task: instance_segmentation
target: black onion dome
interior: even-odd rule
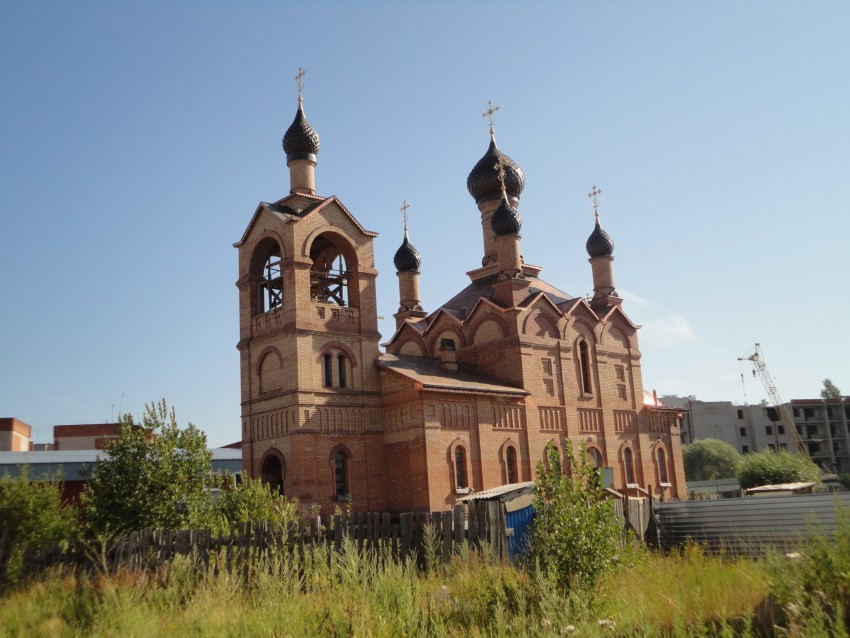
[[[601,228],[598,218],[597,218],[594,230],[589,237],[586,244],[586,249],[589,257],[611,256],[613,252],[614,246],[613,240],[609,234]]]
[[[477,202],[487,199],[492,199],[499,196],[502,188],[497,171],[495,167],[499,157],[504,157],[505,163],[505,187],[508,195],[519,197],[524,189],[525,178],[522,170],[517,163],[498,149],[493,136],[488,149],[484,156],[479,160],[470,173],[467,180],[467,187],[470,194]]]
[[[282,143],[284,150],[288,157],[309,154],[315,155],[319,152],[320,144],[319,136],[309,123],[304,113],[302,106],[300,104],[293,122],[284,135]]]
[[[406,232],[404,240],[395,254],[394,259],[394,264],[398,272],[413,271],[418,271],[421,264],[421,258],[417,250],[409,241]]]
[[[522,221],[518,212],[509,202],[506,196],[503,195],[501,202],[495,211],[491,219],[491,226],[494,233],[498,236],[513,234],[518,234],[522,225]]]

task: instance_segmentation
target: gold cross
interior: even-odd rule
[[[595,213],[598,219],[598,215],[599,195],[603,192],[595,184],[588,196],[591,200]]]
[[[298,98],[300,104],[302,101],[303,78],[306,72],[303,68],[299,66],[299,70],[295,77],[298,87]]]
[[[403,204],[401,208],[399,209],[402,213],[402,219],[404,226],[405,231],[407,231],[407,222],[409,219],[408,210],[410,206],[404,199]]]
[[[499,111],[499,106],[493,106],[491,101],[488,99],[488,110],[482,114],[483,119],[485,117],[489,118],[490,135],[494,135],[494,116],[497,111]]]
[[[494,167],[496,169],[501,186],[503,194],[506,190],[505,182],[506,178],[506,173],[505,168],[507,165],[507,161],[504,155],[500,155]]]

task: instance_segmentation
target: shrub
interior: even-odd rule
[[[588,461],[584,446],[580,448],[578,458],[574,456],[571,443],[566,441],[566,454],[571,470],[569,475],[562,474],[560,453],[554,445],[547,448],[548,467],[538,461],[537,471],[539,475],[534,487],[536,516],[532,529],[532,539],[529,557],[533,564],[547,570],[552,570],[559,584],[564,588],[594,586],[602,575],[616,565],[620,557],[622,531],[611,500],[603,500],[604,491],[599,473]]]
[[[737,474],[740,485],[743,489],[764,485],[779,484],[795,482],[821,482],[821,471],[811,460],[808,456],[801,454],[792,454],[785,450],[775,453],[769,450],[745,456],[740,463]]]
[[[212,480],[211,454],[207,448],[205,434],[190,423],[184,430],[178,426],[174,410],[163,401],[147,406],[141,423],[136,424],[131,415],[124,415],[119,438],[107,441],[105,445],[106,454],[88,473],[89,482],[81,497],[86,519],[93,532],[118,534],[145,528],[173,529],[209,527],[210,523],[208,502]]]
[[[74,509],[61,501],[61,484],[56,480],[31,480],[29,467],[23,466],[18,477],[12,478],[7,474],[0,478],[0,581],[17,582],[28,567],[27,562],[28,557],[56,549],[66,551],[78,532]]]
[[[698,481],[734,478],[742,457],[731,445],[720,440],[708,438],[696,441],[684,447],[682,452],[686,481]]]
[[[272,490],[260,479],[252,479],[243,473],[239,478],[229,474],[215,476],[215,484],[219,490],[212,503],[214,523],[211,527],[224,531],[233,523],[253,521],[271,521],[283,526],[296,520],[296,502]]]

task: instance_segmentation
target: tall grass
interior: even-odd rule
[[[5,636],[224,636],[426,636],[705,635],[735,629],[741,636],[751,632],[750,617],[771,589],[767,564],[743,560],[732,562],[706,556],[695,550],[667,557],[640,550],[613,576],[595,587],[563,593],[555,578],[540,570],[531,573],[498,562],[489,555],[463,547],[449,560],[441,562],[435,550],[426,571],[419,569],[413,561],[399,562],[380,552],[358,551],[356,543],[346,540],[340,553],[328,552],[323,548],[306,548],[302,554],[284,552],[252,563],[250,569],[229,570],[213,561],[204,569],[188,557],[179,557],[155,571],[146,573],[123,572],[116,575],[86,575],[58,568],[0,599],[0,633]]]

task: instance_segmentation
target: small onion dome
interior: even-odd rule
[[[614,242],[610,235],[605,231],[601,227],[598,217],[597,217],[594,230],[589,237],[586,243],[586,249],[589,257],[611,256],[614,248]]]
[[[398,272],[413,271],[418,271],[421,263],[421,258],[416,248],[410,243],[406,231],[403,242],[395,254],[394,259],[394,264]]]
[[[493,199],[499,196],[502,188],[497,171],[495,167],[499,157],[504,157],[506,165],[505,185],[508,195],[519,198],[523,190],[525,181],[524,173],[517,163],[498,149],[495,139],[492,135],[489,148],[483,157],[479,160],[470,173],[467,180],[467,187],[470,194],[477,203],[489,199]]]
[[[522,221],[518,212],[509,202],[506,195],[503,192],[501,203],[496,209],[491,219],[491,227],[495,234],[499,236],[514,234],[518,234],[522,225]]]
[[[284,135],[282,143],[284,151],[287,155],[287,159],[305,159],[310,155],[314,156],[319,152],[320,144],[319,136],[306,119],[302,106],[300,103],[297,112],[293,122]]]

